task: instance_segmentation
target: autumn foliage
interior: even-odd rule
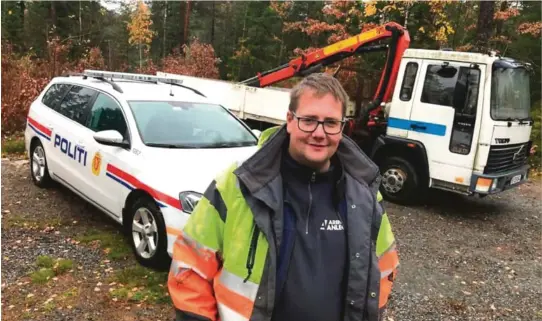
[[[40,59],[30,55],[19,56],[14,53],[12,46],[8,43],[2,45],[2,114],[1,119],[3,136],[12,134],[24,128],[29,107],[52,78],[70,72],[81,72],[87,69],[106,70],[106,66],[103,55],[100,49],[96,47],[86,50],[78,60],[72,62],[68,58],[68,53],[74,44],[68,40],[63,42],[56,38],[52,38],[48,43],[48,58]],[[173,53],[167,56],[156,64],[150,60],[141,68],[136,68],[135,72],[150,74],[154,74],[158,71],[201,77],[217,79],[219,77],[218,66],[220,60],[215,56],[215,52],[211,45],[202,43],[196,39],[190,45],[177,48]],[[127,65],[119,66],[115,71],[129,71]]]

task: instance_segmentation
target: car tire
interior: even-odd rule
[[[167,236],[165,224],[161,211],[154,200],[149,197],[139,197],[133,202],[129,208],[128,221],[124,224],[132,249],[137,260],[142,265],[160,271],[164,271],[168,269],[171,262],[171,258],[167,252]],[[148,246],[152,244],[155,246]]]
[[[35,185],[41,188],[52,187],[53,181],[49,173],[45,151],[45,150],[40,140],[39,139],[32,142],[30,150],[30,156],[29,167],[31,176],[33,181]]]
[[[422,193],[420,186],[420,178],[413,165],[407,160],[401,157],[391,157],[385,160],[380,167],[382,178],[380,190],[384,199],[394,203],[405,205],[411,205],[417,203]]]

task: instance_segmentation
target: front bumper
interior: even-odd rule
[[[497,193],[514,188],[528,181],[529,170],[530,166],[528,164],[521,167],[507,172],[495,174],[473,174],[471,179],[470,192],[484,195]]]

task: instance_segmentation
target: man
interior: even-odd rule
[[[303,79],[292,91],[286,125],[262,132],[260,150],[240,165],[234,164],[212,182],[199,202],[174,246],[168,286],[178,320],[243,320],[288,321],[379,320],[386,305],[398,264],[395,242],[388,219],[380,203],[378,168],[351,139],[342,136],[347,98],[345,91],[336,79],[325,74],[313,74]]]

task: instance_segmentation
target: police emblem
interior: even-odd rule
[[[100,174],[101,164],[102,157],[100,153],[98,152],[96,153],[95,153],[94,157],[93,157],[91,169],[92,169],[92,173],[97,176]]]

